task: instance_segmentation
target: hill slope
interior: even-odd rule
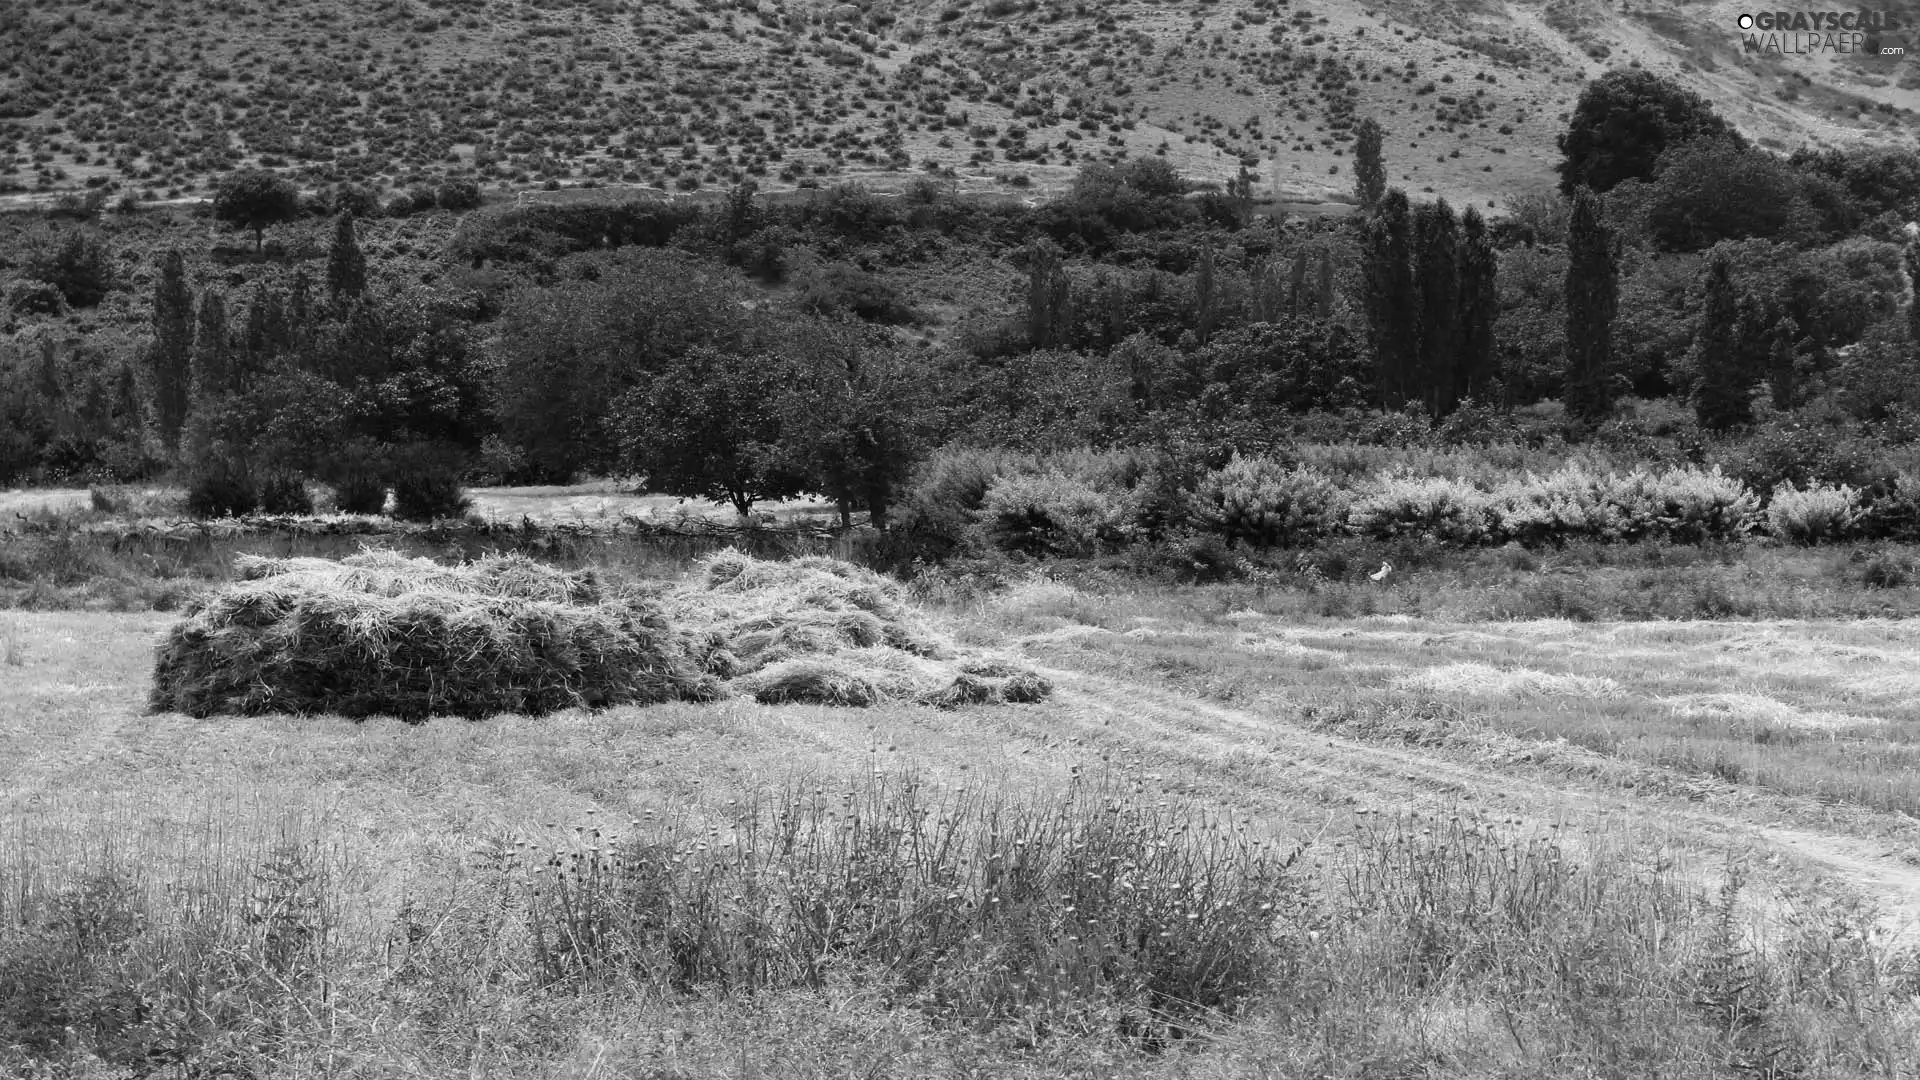
[[[1556,135],[1584,80],[1630,60],[1682,80],[1760,142],[1777,148],[1910,138],[1920,97],[1920,65],[1876,50],[1919,44],[1920,2],[1901,0],[1886,7],[1903,29],[1869,39],[1875,54],[1745,55],[1732,1],[1462,0],[1446,3],[1264,0],[1146,5],[1059,0],[950,0],[943,8],[892,0],[836,5],[810,0],[298,0],[271,6],[249,0],[0,1],[0,194],[120,186],[149,198],[198,193],[218,174],[248,163],[289,169],[309,186],[340,182],[402,187],[463,175],[489,184],[626,183],[679,191],[729,185],[748,175],[773,189],[824,176],[899,185],[930,168],[952,170],[964,186],[998,187],[1016,175],[1043,190],[1062,184],[1088,158],[1163,152],[1186,174],[1223,182],[1248,162],[1262,186],[1287,199],[1345,196],[1348,127],[1364,114],[1382,120],[1393,182],[1480,203],[1549,180]]]

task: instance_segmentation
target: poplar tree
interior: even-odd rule
[[[1706,273],[1703,308],[1698,319],[1690,356],[1698,381],[1694,394],[1694,409],[1701,427],[1718,432],[1752,421],[1747,382],[1740,368],[1738,310],[1728,254],[1723,248],[1716,248],[1710,255]]]
[[[1797,405],[1798,384],[1796,362],[1796,346],[1799,333],[1797,322],[1784,314],[1772,328],[1768,364],[1768,378],[1770,393],[1774,407],[1782,411],[1789,411]]]
[[[1569,227],[1567,268],[1565,278],[1567,358],[1563,402],[1568,417],[1584,426],[1593,427],[1604,421],[1612,411],[1612,385],[1613,365],[1611,331],[1618,304],[1618,251],[1612,231],[1602,222],[1600,200],[1591,190],[1583,187],[1575,191]]]
[[[1330,252],[1323,248],[1319,254],[1317,280],[1314,301],[1314,312],[1317,318],[1324,320],[1331,318],[1335,293]]]
[[[1360,121],[1355,131],[1353,172],[1355,177],[1356,192],[1363,210],[1370,211],[1379,205],[1386,192],[1387,176],[1382,154],[1383,130],[1377,121],[1369,117]]]
[[[160,277],[155,289],[153,319],[154,336],[147,355],[154,393],[155,415],[162,441],[169,454],[177,453],[190,402],[192,370],[191,365],[193,338],[193,295],[185,279],[184,261],[179,249],[169,249],[162,259]]]
[[[1498,261],[1484,219],[1477,209],[1470,206],[1462,217],[1464,237],[1460,255],[1459,350],[1455,368],[1456,396],[1485,404],[1489,402],[1496,373],[1494,324],[1498,311],[1497,271]]]
[[[1195,331],[1197,340],[1203,345],[1209,341],[1218,316],[1219,302],[1218,287],[1214,254],[1211,247],[1203,247],[1199,257],[1195,279]]]
[[[1907,311],[1910,346],[1920,356],[1920,235],[1911,233],[1904,251],[1904,260],[1908,278],[1912,286],[1914,294]]]
[[[1444,199],[1419,207],[1414,220],[1414,270],[1419,296],[1417,380],[1421,397],[1434,419],[1450,414],[1456,403],[1456,364],[1458,348],[1460,275],[1457,224],[1454,213]]]
[[[193,370],[192,383],[193,408],[197,410],[207,403],[226,397],[237,389],[237,373],[231,347],[225,301],[219,292],[209,289],[203,296],[199,305],[192,357]]]
[[[1364,306],[1377,373],[1376,387],[1381,406],[1390,411],[1399,409],[1416,396],[1412,376],[1416,357],[1417,297],[1410,263],[1411,241],[1410,206],[1403,190],[1390,189],[1363,228],[1362,253],[1365,284]]]
[[[1061,265],[1058,248],[1050,241],[1043,239],[1034,242],[1029,249],[1028,321],[1030,342],[1037,349],[1052,348],[1062,339],[1069,291],[1069,282]]]
[[[334,233],[328,254],[327,273],[327,285],[330,298],[337,309],[365,294],[367,284],[365,259],[357,242],[354,220],[352,212],[343,212],[337,217]]]

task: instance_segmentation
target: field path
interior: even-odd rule
[[[1577,838],[1582,826],[1629,823],[1635,830],[1716,861],[1740,860],[1757,884],[1838,886],[1876,906],[1889,936],[1920,945],[1920,854],[1895,841],[1791,827],[1765,820],[1767,801],[1760,796],[1698,801],[1675,795],[1627,793],[1524,768],[1491,768],[1418,748],[1370,743],[1305,729],[1281,717],[1230,707],[1142,682],[1049,666],[1039,669],[1056,682],[1064,715],[1080,722],[1079,732],[1055,734],[1091,742],[1116,741],[1143,755],[1177,755],[1186,767],[1211,780],[1206,797],[1268,816],[1298,816],[1304,807],[1445,815],[1473,807],[1484,815],[1540,828],[1569,827],[1561,836]]]

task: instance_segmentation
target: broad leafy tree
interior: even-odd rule
[[[1589,84],[1576,104],[1566,132],[1557,139],[1563,159],[1558,167],[1561,194],[1570,195],[1582,185],[1603,194],[1625,179],[1651,179],[1660,156],[1672,146],[1701,137],[1724,138],[1743,150],[1747,142],[1700,96],[1670,80],[1638,68],[1616,69]]]
[[[265,227],[296,219],[301,210],[298,192],[291,182],[270,170],[256,169],[232,174],[222,180],[217,187],[213,201],[215,219],[250,230],[254,233],[257,252],[262,248]]]
[[[743,353],[699,344],[663,365],[645,386],[629,391],[614,405],[612,421],[625,471],[644,476],[648,491],[730,504],[744,517],[758,501],[788,499],[807,489],[806,479],[782,450],[782,396],[787,390],[784,367],[775,356],[763,352]]]
[[[886,529],[894,494],[929,443],[936,412],[936,382],[924,361],[917,363],[884,338],[856,324],[808,320],[789,327],[781,334],[780,449],[786,468],[804,478],[809,489],[836,499],[844,525],[854,507],[865,507],[875,528]]]

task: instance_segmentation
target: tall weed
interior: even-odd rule
[[[1055,1028],[1174,1022],[1234,1011],[1270,984],[1288,944],[1276,934],[1285,909],[1299,901],[1292,856],[1274,849],[1240,823],[1191,807],[1139,800],[1108,779],[1077,781],[1058,797],[1023,804],[979,788],[936,790],[917,777],[873,774],[842,788],[791,786],[742,807],[727,830],[705,830],[665,821],[605,850],[553,853],[532,870],[541,890],[531,910],[534,949],[544,978],[558,985],[620,977],[667,990],[734,991],[823,986],[837,972],[858,971],[886,995],[954,1020],[1038,1018]]]

